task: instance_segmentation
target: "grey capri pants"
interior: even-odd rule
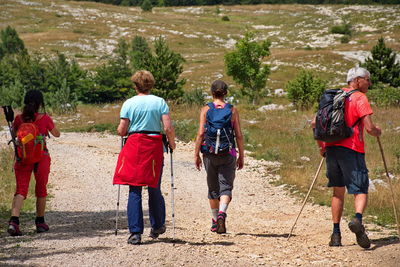
[[[232,155],[228,153],[223,155],[207,154],[203,154],[203,160],[205,168],[207,174],[208,194],[208,199],[219,199],[221,195],[226,195],[232,198],[233,183],[235,178],[236,164],[236,157],[232,156]]]

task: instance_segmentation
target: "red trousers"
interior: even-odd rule
[[[28,191],[31,175],[33,171],[36,182],[35,189],[35,193],[36,197],[47,197],[47,188],[48,179],[50,171],[51,159],[49,155],[43,155],[41,161],[35,164],[23,164],[19,162],[15,163],[14,167],[16,179],[16,190],[15,195],[19,194],[26,198]]]

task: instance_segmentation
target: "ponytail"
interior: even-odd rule
[[[31,90],[26,93],[24,100],[24,104],[22,115],[22,119],[24,122],[35,121],[35,115],[39,110],[41,106],[44,107],[44,105],[43,94],[38,90]]]

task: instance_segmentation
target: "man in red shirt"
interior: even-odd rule
[[[344,198],[346,187],[349,194],[354,194],[355,216],[349,224],[350,230],[356,234],[357,243],[364,248],[370,248],[370,241],[366,233],[362,221],[362,215],[367,205],[369,180],[368,175],[368,170],[365,163],[365,156],[363,132],[364,127],[368,134],[377,137],[381,136],[381,129],[373,124],[371,117],[373,113],[367,98],[366,93],[371,84],[369,71],[361,67],[356,67],[349,70],[347,76],[347,80],[348,86],[341,89],[345,91],[358,90],[352,94],[346,99],[345,106],[345,120],[347,125],[352,125],[356,124],[353,128],[353,135],[345,139],[335,142],[330,143],[318,142],[321,155],[326,157],[328,183],[328,187],[333,187],[333,193],[331,207],[333,226],[333,231],[329,245],[332,246],[341,246],[340,220],[342,216],[344,202]]]

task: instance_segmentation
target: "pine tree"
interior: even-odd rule
[[[143,69],[147,69],[151,64],[152,57],[150,48],[145,38],[140,36],[135,36],[131,42],[130,61],[133,71],[141,70]]]
[[[9,26],[8,25],[5,29],[0,32],[0,37],[1,41],[0,46],[0,59],[4,56],[8,54],[26,53],[26,49],[25,48],[24,43],[19,37],[15,29],[14,29]]]
[[[144,0],[141,5],[141,7],[142,11],[147,12],[151,12],[153,7],[150,1],[151,0]]]
[[[183,86],[187,81],[184,79],[179,80],[179,76],[183,71],[183,64],[185,61],[183,57],[180,54],[170,50],[166,41],[163,37],[158,37],[154,42],[154,54],[152,59],[152,63],[148,70],[152,73],[154,77],[156,82],[155,87],[152,91],[154,94],[166,99],[177,100],[183,96]]]
[[[373,84],[381,82],[396,87],[400,87],[400,63],[396,61],[396,53],[390,48],[386,47],[383,37],[378,40],[378,44],[374,46],[371,51],[371,57],[368,57],[365,61],[361,66],[366,68],[371,74],[371,80]]]

